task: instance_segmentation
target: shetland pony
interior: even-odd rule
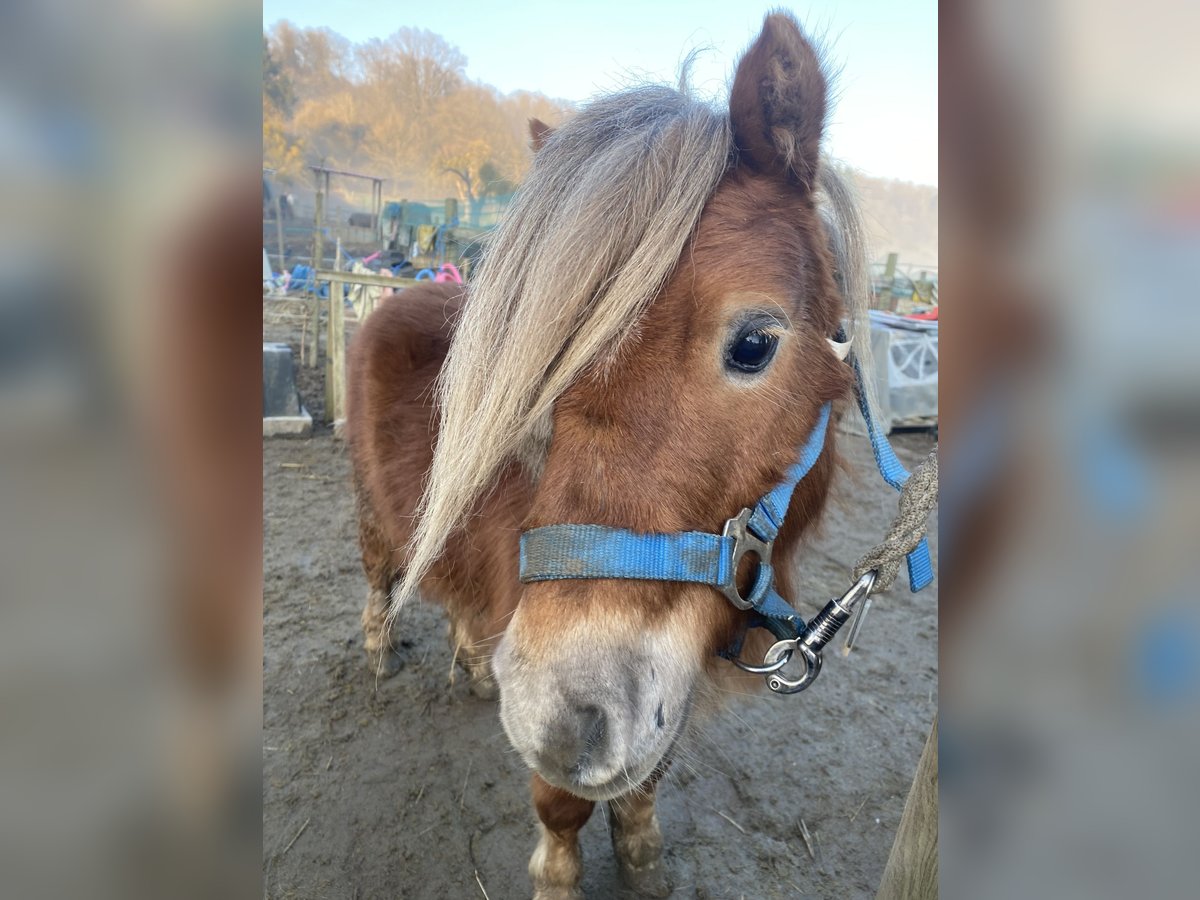
[[[517,575],[520,532],[550,523],[593,523],[650,532],[713,531],[779,481],[828,401],[841,405],[852,392],[853,372],[829,343],[847,320],[853,336],[865,328],[865,258],[856,211],[839,174],[820,159],[828,89],[819,56],[790,16],[772,13],[738,65],[726,114],[665,86],[638,88],[599,98],[556,131],[533,121],[534,164],[469,285],[423,284],[389,300],[364,322],[351,349],[347,430],[357,490],[362,558],[370,589],[362,617],[365,649],[379,671],[395,670],[389,624],[396,608],[418,593],[447,607],[454,650],[479,693],[499,692],[501,720],[511,742],[530,767],[540,838],[529,866],[537,898],[577,897],[582,870],[577,835],[598,802],[608,802],[614,847],[624,880],[641,893],[661,895],[671,888],[660,863],[662,840],[654,810],[655,787],[680,739],[717,705],[723,681],[745,677],[718,654],[746,631],[746,616],[710,586],[610,579],[521,583]],[[796,492],[774,551],[778,591],[791,599],[798,541],[821,513],[836,465],[833,428],[821,456]],[[741,652],[759,660],[770,638],[754,630]],[[861,361],[868,341],[854,340]]]

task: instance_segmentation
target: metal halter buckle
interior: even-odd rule
[[[871,570],[858,579],[841,597],[830,600],[817,616],[810,621],[804,633],[795,639],[777,641],[765,654],[763,669],[767,676],[767,685],[772,692],[789,694],[800,692],[811,686],[821,671],[822,661],[821,651],[854,613],[860,602],[869,594],[875,583],[878,572]],[[787,678],[782,672],[782,666],[795,655],[799,655],[805,663],[804,672],[796,679]]]
[[[750,552],[757,556],[759,566],[770,563],[773,541],[763,541],[749,529],[748,524],[753,513],[751,509],[745,508],[735,517],[726,521],[723,531],[723,536],[733,538],[733,545],[728,562],[726,580],[715,587],[739,610],[750,610],[754,605],[753,601],[742,597],[737,587],[737,570],[742,558]]]

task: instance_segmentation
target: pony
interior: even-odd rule
[[[479,695],[499,697],[501,722],[514,748],[532,769],[531,790],[540,836],[528,867],[537,899],[578,897],[582,868],[577,835],[598,803],[609,803],[611,836],[622,877],[636,892],[660,896],[670,891],[654,794],[677,746],[747,678],[720,653],[738,641],[746,658],[760,659],[771,640],[711,586],[672,582],[605,579],[520,583],[518,549],[521,532],[552,523],[592,523],[649,532],[712,531],[779,481],[826,406],[843,409],[855,382],[839,337],[844,327],[863,363],[867,286],[862,226],[844,176],[821,156],[829,89],[821,56],[789,15],[774,12],[739,61],[725,112],[673,88],[644,85],[597,98],[556,130],[532,120],[532,167],[468,285],[423,283],[390,299],[365,320],[351,346],[346,431],[354,472],[362,561],[370,589],[362,615],[365,651],[376,672],[386,675],[398,668],[390,632],[396,610],[418,594],[446,607],[453,650]],[[798,486],[773,553],[779,594],[791,599],[802,538],[820,517],[838,464],[832,427],[817,462]],[[749,558],[737,574],[742,585],[753,575]]]

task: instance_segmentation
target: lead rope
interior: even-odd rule
[[[898,575],[901,560],[908,558],[913,588],[918,590],[933,573],[912,566],[912,553],[924,540],[928,519],[938,501],[938,459],[936,446],[923,463],[900,484],[899,511],[883,540],[862,557],[853,570],[855,582],[841,597],[832,599],[808,624],[803,633],[796,638],[778,641],[766,652],[763,666],[750,666],[735,660],[735,664],[746,671],[765,675],[769,689],[778,693],[796,693],[810,687],[822,667],[822,651],[848,620],[850,624],[841,655],[851,652],[871,604],[871,595],[892,587]],[[797,678],[788,677],[781,669],[796,655],[804,663],[804,672]]]
[[[936,445],[923,463],[914,470],[900,491],[898,513],[883,540],[864,555],[854,567],[853,576],[856,581],[873,570],[876,574],[870,593],[885,591],[893,585],[899,573],[901,561],[915,549],[925,535],[928,519],[938,502],[938,459]]]

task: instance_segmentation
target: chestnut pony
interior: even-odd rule
[[[738,65],[726,114],[667,87],[643,87],[599,98],[556,131],[532,122],[535,162],[470,285],[421,284],[389,300],[364,322],[351,349],[347,426],[358,494],[362,559],[371,590],[362,617],[367,653],[380,672],[395,670],[389,625],[396,609],[417,592],[447,607],[453,647],[478,692],[499,691],[502,725],[531,769],[533,801],[542,828],[530,869],[537,898],[577,896],[582,871],[577,836],[597,802],[609,802],[614,846],[624,879],[644,894],[670,890],[660,863],[662,840],[654,810],[655,787],[677,744],[720,700],[723,680],[745,677],[719,655],[746,631],[747,617],[709,585],[608,579],[519,582],[518,541],[523,530],[557,523],[591,523],[648,532],[713,531],[772,488],[795,458],[828,401],[839,407],[852,393],[853,372],[831,342],[846,320],[853,336],[866,322],[862,229],[840,175],[820,160],[828,89],[818,55],[790,16],[773,13]],[[798,541],[822,511],[836,464],[831,428],[822,454],[796,491],[774,550],[778,593],[791,600]],[[771,636],[752,630],[742,653],[759,660]]]

